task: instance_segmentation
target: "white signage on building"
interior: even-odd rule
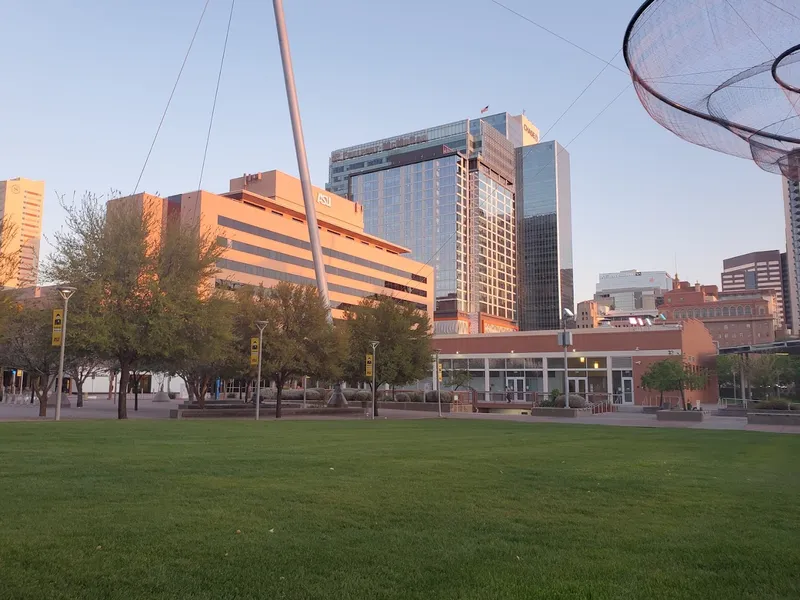
[[[319,193],[318,193],[317,197],[317,201],[318,203],[328,207],[332,207],[332,200],[330,196],[325,194]]]

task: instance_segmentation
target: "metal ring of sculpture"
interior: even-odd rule
[[[693,143],[733,155],[754,160],[762,169],[800,180],[800,19],[798,0],[647,0],[637,11],[626,29],[623,45],[624,58],[640,101],[652,118],[677,135]]]

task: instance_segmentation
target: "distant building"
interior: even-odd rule
[[[440,333],[474,333],[517,329],[517,235],[515,223],[515,146],[487,119],[468,119],[333,151],[330,157],[329,189],[363,205],[366,232],[411,249],[411,258],[433,266],[435,274],[435,328]]]
[[[702,321],[720,347],[750,345],[768,343],[775,341],[779,321],[777,307],[777,298],[774,290],[748,290],[728,292],[719,292],[716,285],[692,285],[687,282],[679,282],[675,289],[665,294],[661,312],[667,319],[667,323],[681,322],[692,319]]]
[[[197,225],[203,230],[216,232],[218,242],[228,249],[217,263],[220,272],[213,283],[217,288],[231,290],[247,285],[271,287],[280,281],[316,286],[316,282],[300,181],[277,170],[232,179],[228,193],[192,192],[162,198],[145,194],[115,200],[110,202],[135,202],[140,209],[150,211],[156,221],[178,216],[183,223]],[[433,315],[433,268],[407,257],[408,249],[364,232],[362,206],[318,188],[313,188],[331,306],[335,318],[340,318],[344,310],[359,303],[366,297],[390,296]]]
[[[546,330],[560,327],[564,308],[574,310],[574,279],[572,246],[570,155],[558,142],[548,141],[531,146],[517,148],[517,216],[519,265],[518,272],[518,308],[520,330]]]
[[[784,319],[787,327],[796,335],[800,329],[800,182],[789,178],[782,178],[785,214],[786,258],[786,272],[785,279],[788,284],[784,289]]]
[[[8,287],[28,287],[36,285],[38,278],[45,186],[44,181],[36,181],[22,178],[0,181],[0,217],[9,229],[11,239],[6,248],[9,252],[18,253],[19,261],[18,266],[9,280],[3,283]]]
[[[660,304],[665,292],[672,289],[673,279],[671,275],[664,271],[647,271],[628,270],[612,273],[601,273],[596,288],[595,300],[608,306],[613,310],[621,311],[650,310],[654,311]]]
[[[748,290],[774,290],[776,295],[778,324],[779,328],[786,327],[785,308],[784,300],[786,296],[784,288],[784,275],[782,269],[782,264],[786,264],[786,260],[778,250],[754,252],[730,258],[723,260],[723,270],[721,274],[722,292],[740,292]]]

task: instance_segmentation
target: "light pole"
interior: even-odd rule
[[[57,389],[55,413],[55,420],[59,422],[61,414],[61,391],[63,378],[65,351],[66,329],[67,322],[68,304],[69,299],[75,293],[76,288],[68,286],[60,286],[57,289],[61,297],[64,301],[64,311],[62,323],[62,328],[60,350],[59,369],[57,381]]]
[[[263,348],[263,331],[267,325],[267,321],[260,320],[262,321],[256,321],[256,325],[259,331],[259,350],[257,374],[255,406],[255,420],[259,420],[260,414],[260,396],[261,376]]]
[[[568,373],[568,348],[572,343],[572,333],[567,331],[567,319],[574,317],[574,313],[568,308],[564,308],[562,318],[563,326],[563,330],[561,338],[561,344],[563,345],[564,355],[564,384],[565,408],[569,408],[569,396]]]
[[[376,358],[376,350],[379,343],[378,341],[371,341],[372,352],[373,356],[372,381],[372,419],[375,420],[376,406],[376,391],[375,387],[376,381],[376,371],[377,367]]]
[[[435,359],[435,372],[434,377],[436,388],[437,393],[438,415],[441,419],[442,415],[441,396],[441,383],[439,379],[439,365],[440,349],[434,349]]]

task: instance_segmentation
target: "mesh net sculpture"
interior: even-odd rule
[[[626,29],[623,47],[624,57],[640,101],[653,119],[677,135],[693,143],[736,156],[753,159],[762,169],[800,180],[800,0],[649,0],[639,8]]]

